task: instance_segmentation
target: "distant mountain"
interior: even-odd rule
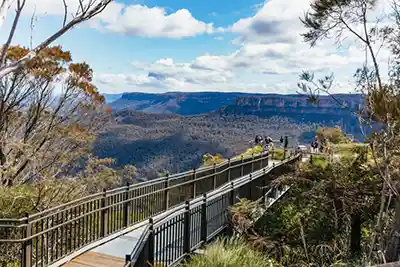
[[[195,115],[208,113],[226,105],[234,103],[237,98],[249,96],[264,96],[260,94],[230,93],[210,92],[195,92],[191,93],[183,92],[171,92],[160,94],[136,93],[125,93],[117,100],[110,104],[114,111],[119,111],[125,109],[141,111],[153,113],[170,113],[182,115]]]
[[[102,94],[105,98],[106,103],[110,104],[111,103],[121,98],[122,94],[106,94],[104,93]]]

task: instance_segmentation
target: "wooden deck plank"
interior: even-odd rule
[[[126,261],[122,258],[117,257],[89,251],[75,258],[71,261],[63,265],[63,267],[116,267],[120,267],[124,266],[125,262]]]

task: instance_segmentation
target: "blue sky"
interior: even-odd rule
[[[311,49],[300,39],[300,33],[305,31],[298,18],[308,9],[308,0],[218,0],[116,0],[108,6],[102,14],[72,30],[59,39],[55,44],[62,44],[65,49],[70,50],[74,61],[86,61],[91,65],[95,73],[95,82],[101,92],[108,93],[117,93],[133,91],[148,92],[187,91],[225,91],[295,93],[298,76],[302,70],[311,70],[321,75],[333,72],[337,78],[333,91],[338,92],[348,92],[352,90],[352,74],[362,61],[362,51],[351,45],[338,50],[332,42],[327,41]],[[30,45],[31,34],[34,45],[58,29],[62,21],[62,0],[28,0],[13,43],[17,44]],[[6,37],[4,28],[9,29],[12,21],[12,9],[0,34],[0,38],[4,41]],[[36,14],[33,35],[29,27],[34,9]],[[67,0],[71,8],[77,4],[77,0]]]

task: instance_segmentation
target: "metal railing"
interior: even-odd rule
[[[98,193],[34,214],[17,219],[0,219],[0,266],[22,266],[26,267],[35,266],[44,266],[54,263],[79,250],[83,249],[94,242],[104,239],[112,235],[116,235],[124,229],[150,218],[182,203],[188,199],[194,199],[203,194],[211,191],[232,180],[268,166],[268,152],[255,155],[230,159],[218,164],[132,185],[128,185],[114,189]]]
[[[266,176],[277,175],[287,172],[287,168],[292,167],[291,163],[298,161],[300,158],[300,154],[295,154],[286,159],[271,166],[262,168],[249,174],[234,180],[209,193],[205,193],[201,196],[189,201],[189,200],[162,216],[155,217],[150,219],[141,236],[130,254],[126,256],[126,262],[125,267],[174,266],[189,256],[195,250],[205,244],[219,234],[225,231],[228,225],[228,209],[237,202],[239,198],[245,198],[253,200],[257,200],[268,197]],[[285,192],[288,190],[277,190]]]

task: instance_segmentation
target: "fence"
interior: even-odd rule
[[[0,219],[0,266],[21,266],[25,267],[49,265],[94,242],[115,234],[128,227],[134,225],[180,204],[189,199],[193,199],[213,190],[230,181],[261,169],[268,165],[268,153],[248,156],[225,161],[223,163],[149,181],[101,192],[34,214],[18,219]]]
[[[292,166],[287,164],[299,159],[299,153],[271,167],[265,167],[246,176],[230,182],[220,188],[202,196],[186,202],[162,217],[158,218],[151,218],[141,237],[133,249],[131,254],[126,255],[126,267],[173,266],[177,264],[189,256],[189,254],[225,230],[228,225],[228,218],[227,213],[229,207],[235,204],[239,197],[253,200],[268,197],[267,191],[267,182],[266,175],[278,175],[286,171]]]

